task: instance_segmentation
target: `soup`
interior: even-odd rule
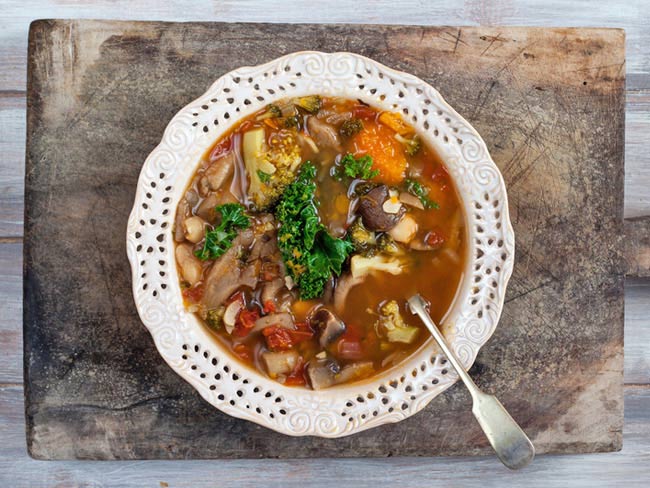
[[[282,100],[236,123],[204,156],[177,209],[174,228],[175,252],[186,307],[240,360],[278,382],[288,385],[320,389],[368,378],[401,362],[428,338],[427,330],[406,310],[406,299],[418,292],[429,301],[432,318],[439,322],[451,305],[461,280],[466,251],[465,220],[454,186],[442,162],[398,113],[381,111],[359,101],[313,96]]]

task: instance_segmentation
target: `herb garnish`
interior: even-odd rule
[[[206,231],[204,244],[203,248],[194,253],[201,260],[215,259],[223,255],[232,245],[233,241],[237,235],[239,230],[248,228],[250,225],[250,219],[245,214],[245,209],[241,204],[235,203],[228,203],[214,207],[215,211],[221,214],[222,219],[220,224],[212,229]]]
[[[333,176],[339,180],[341,180],[345,177],[365,179],[371,179],[379,175],[379,171],[372,169],[373,160],[369,155],[365,155],[357,159],[353,155],[348,153],[339,161],[334,170]]]
[[[406,190],[410,193],[415,196],[419,199],[425,208],[430,209],[438,209],[439,207],[438,203],[432,200],[428,197],[429,189],[424,186],[420,183],[414,180],[410,179],[405,179]]]

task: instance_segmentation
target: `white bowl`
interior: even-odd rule
[[[287,435],[344,436],[387,423],[400,421],[418,412],[458,379],[454,371],[442,360],[432,339],[397,366],[369,380],[319,391],[282,386],[234,359],[184,307],[175,263],[172,230],[176,207],[204,152],[236,121],[281,98],[312,94],[360,99],[380,109],[398,111],[440,155],[456,185],[467,220],[468,259],[460,287],[444,321],[444,332],[466,369],[471,366],[481,346],[488,340],[497,325],[514,259],[514,235],[509,218],[506,190],[500,173],[477,132],[441,98],[438,92],[419,78],[389,68],[367,58],[350,53],[297,52],[256,67],[242,67],[219,78],[205,94],[179,111],[167,126],[161,142],[147,158],[141,172],[127,230],[127,253],[131,264],[134,298],[141,318],[165,361],[210,403],[229,415],[249,420]]]

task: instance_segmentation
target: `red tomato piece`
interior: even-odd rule
[[[427,233],[424,239],[425,243],[429,246],[434,247],[432,248],[437,248],[441,246],[445,243],[446,239],[445,235],[443,234],[441,230],[437,229],[433,229]]]
[[[374,119],[377,114],[377,112],[371,108],[363,105],[357,105],[352,109],[353,117],[361,119]]]
[[[257,310],[249,310],[243,309],[238,315],[233,332],[233,335],[240,337],[244,337],[249,334],[250,330],[254,327],[256,321],[261,316]]]
[[[301,386],[306,384],[305,376],[304,371],[305,367],[305,363],[302,357],[299,357],[296,365],[291,373],[287,377],[284,384],[288,386]]]
[[[273,300],[267,300],[264,304],[263,310],[265,314],[267,314],[272,313],[276,311],[276,306]]]
[[[214,147],[209,156],[209,160],[212,162],[218,159],[225,154],[231,150],[231,137],[229,136],[222,141]]]
[[[204,293],[204,289],[202,285],[198,285],[193,287],[185,289],[182,293],[185,298],[194,303],[198,303],[201,299]]]
[[[289,330],[275,326],[265,327],[262,332],[266,340],[267,346],[271,351],[282,351],[290,349],[293,347],[293,341]]]

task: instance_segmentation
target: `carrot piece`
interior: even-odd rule
[[[379,170],[379,175],[373,179],[391,185],[396,185],[402,182],[406,175],[406,171],[408,164],[404,154],[403,147],[394,137],[394,131],[384,124],[378,124],[374,122],[369,122],[365,124],[364,129],[354,136],[351,140],[351,147],[355,157],[360,157],[366,155],[372,156],[373,162],[372,169]]]
[[[403,136],[413,132],[412,128],[407,125],[403,120],[399,113],[391,112],[382,112],[378,119],[382,123],[389,127],[399,134]]]

